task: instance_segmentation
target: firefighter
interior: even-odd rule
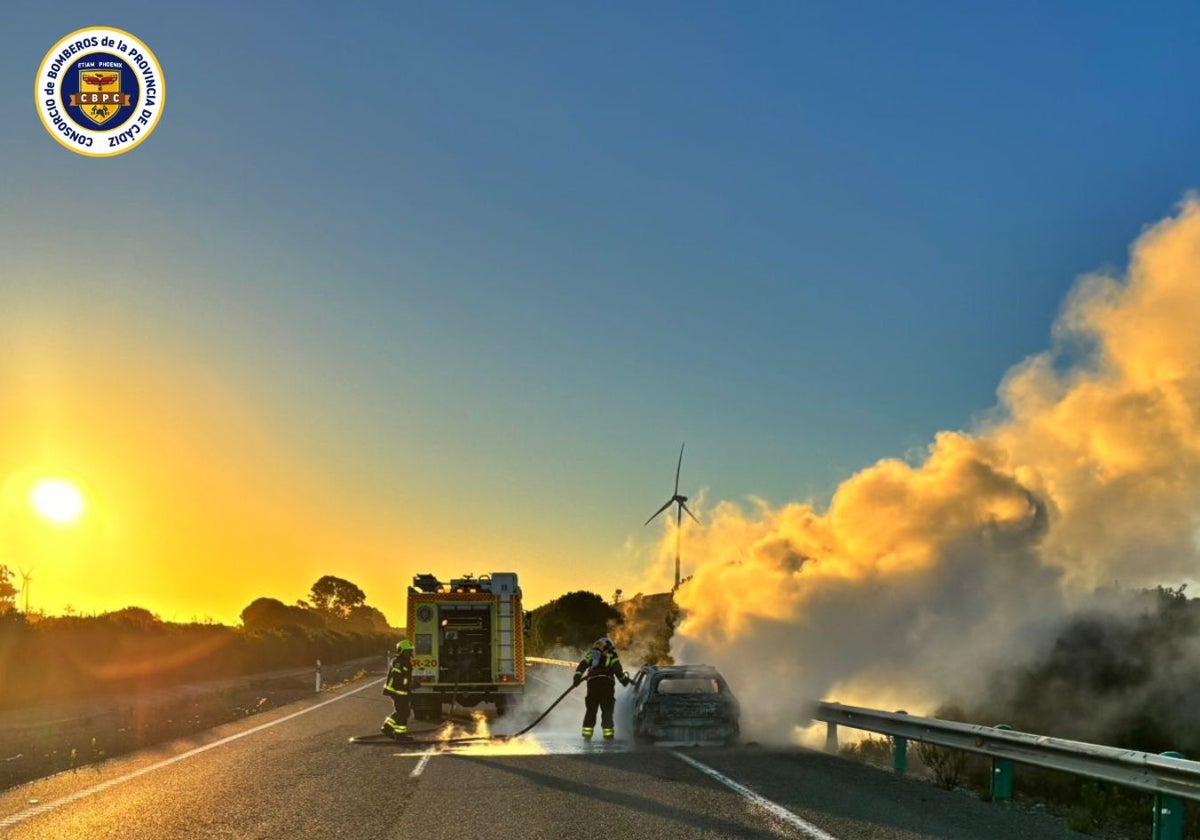
[[[604,739],[612,739],[615,733],[614,726],[615,684],[618,680],[627,687],[631,681],[624,671],[612,641],[607,637],[601,637],[579,663],[573,678],[573,686],[578,686],[582,680],[587,679],[587,691],[585,699],[585,712],[581,734],[586,740],[592,737],[598,709],[600,709],[602,731]]]
[[[381,728],[383,734],[393,738],[407,737],[407,722],[410,715],[410,692],[412,685],[412,643],[407,639],[403,639],[396,644],[396,654],[393,660],[382,692],[393,700],[394,712],[386,718]]]

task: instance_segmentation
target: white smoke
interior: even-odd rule
[[[824,509],[812,503],[718,503],[701,526],[690,525],[685,539],[694,575],[676,594],[684,614],[670,651],[678,662],[712,662],[724,671],[744,703],[747,735],[763,740],[789,739],[805,700],[821,698],[927,712],[949,694],[968,695],[1000,661],[1033,655],[1062,616],[1098,586],[1176,583],[1198,566],[1196,535],[1200,517],[1200,203],[1189,197],[1176,214],[1144,232],[1134,244],[1125,276],[1089,275],[1078,281],[1055,326],[1052,348],[1013,367],[999,387],[999,404],[992,420],[971,432],[940,432],[918,464],[883,460],[844,481]],[[661,551],[674,552],[674,534],[667,530]]]

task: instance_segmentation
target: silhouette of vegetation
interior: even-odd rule
[[[535,655],[542,655],[560,647],[586,649],[599,637],[607,634],[611,628],[622,623],[623,615],[596,593],[574,590],[532,611],[529,651]]]
[[[1004,722],[1016,729],[1155,753],[1175,749],[1191,757],[1200,757],[1200,721],[1191,710],[1192,689],[1200,682],[1200,601],[1187,598],[1183,588],[1158,588],[1114,595],[1115,608],[1074,615],[1061,626],[1050,644],[1031,662],[1002,670],[993,676],[988,698],[973,704],[962,704],[970,721],[991,725]]]
[[[838,754],[844,757],[881,767],[891,767],[892,757],[892,742],[890,738],[874,735],[869,735],[859,740],[841,744],[838,750]]]
[[[165,622],[148,610],[134,606],[99,615],[27,616],[9,605],[0,615],[0,708],[14,708],[56,701],[148,690],[188,683],[311,666],[319,659],[328,665],[379,654],[394,645],[398,635],[379,610],[365,605],[362,590],[347,581],[337,580],[325,612],[304,605],[288,606],[273,598],[258,598],[241,611],[242,626]]]
[[[1032,660],[1000,669],[990,678],[988,696],[979,701],[942,706],[933,716],[985,725],[1007,724],[1015,730],[1153,753],[1175,750],[1192,759],[1200,758],[1200,725],[1190,701],[1195,685],[1200,684],[1200,599],[1188,599],[1185,588],[1158,587],[1147,590],[1105,593],[1108,606],[1070,616]],[[1029,766],[1018,766],[1014,775],[1014,796],[1045,801],[1065,810],[1070,828],[1090,833],[1123,827],[1130,831],[1144,831],[1150,812],[1150,795],[1117,786]],[[985,760],[965,754],[951,776],[967,779],[985,797],[991,772]],[[1187,836],[1200,832],[1200,809],[1188,808],[1184,819]]]
[[[351,608],[344,621],[346,630],[350,632],[363,633],[387,633],[390,629],[386,617],[379,609],[366,605],[358,605]]]
[[[263,631],[288,628],[315,630],[325,629],[326,621],[318,612],[305,607],[287,605],[276,599],[263,597],[252,602],[242,611],[240,616],[244,627],[252,631]]]
[[[0,614],[8,613],[15,608],[16,595],[18,591],[12,582],[12,571],[6,566],[0,563]]]
[[[968,753],[923,742],[916,742],[916,757],[927,770],[938,787],[947,790],[953,790],[963,782],[967,768]]]
[[[144,608],[131,606],[105,614],[109,621],[118,625],[122,625],[131,629],[147,631],[158,629],[162,622],[158,616]]]
[[[366,595],[358,586],[347,580],[326,574],[313,584],[310,593],[310,601],[314,609],[325,616],[343,620],[349,617],[354,608],[362,606],[366,599]]]

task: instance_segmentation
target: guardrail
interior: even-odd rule
[[[827,723],[826,750],[837,752],[837,726],[846,726],[893,737],[893,764],[897,772],[904,773],[907,740],[912,740],[988,756],[993,760],[991,793],[993,799],[1011,799],[1013,762],[1067,772],[1075,775],[1105,781],[1154,794],[1154,840],[1182,840],[1184,799],[1200,801],[1200,762],[1187,760],[1177,753],[1154,754],[1019,732],[1003,727],[982,726],[825,702],[815,705],[811,718]]]

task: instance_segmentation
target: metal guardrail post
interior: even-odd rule
[[[893,761],[893,770],[899,775],[905,775],[907,768],[907,738],[897,735],[892,737],[893,745],[892,755]],[[898,710],[894,713],[899,714],[907,715],[907,712],[903,710]]]
[[[839,750],[837,724],[832,722],[826,722],[827,729],[826,734],[825,751],[832,754],[837,754]]]
[[[990,797],[992,801],[1003,801],[1012,799],[1013,787],[1013,763],[1008,758],[992,757],[992,770],[990,784]],[[1011,727],[1004,724],[997,724],[994,729],[1005,731],[1011,731]]]
[[[1166,794],[1158,793],[1153,796],[1153,827],[1152,836],[1153,840],[1183,840],[1184,808],[1183,800]],[[1175,758],[1185,758],[1180,752],[1169,751],[1159,754],[1166,757]]]

